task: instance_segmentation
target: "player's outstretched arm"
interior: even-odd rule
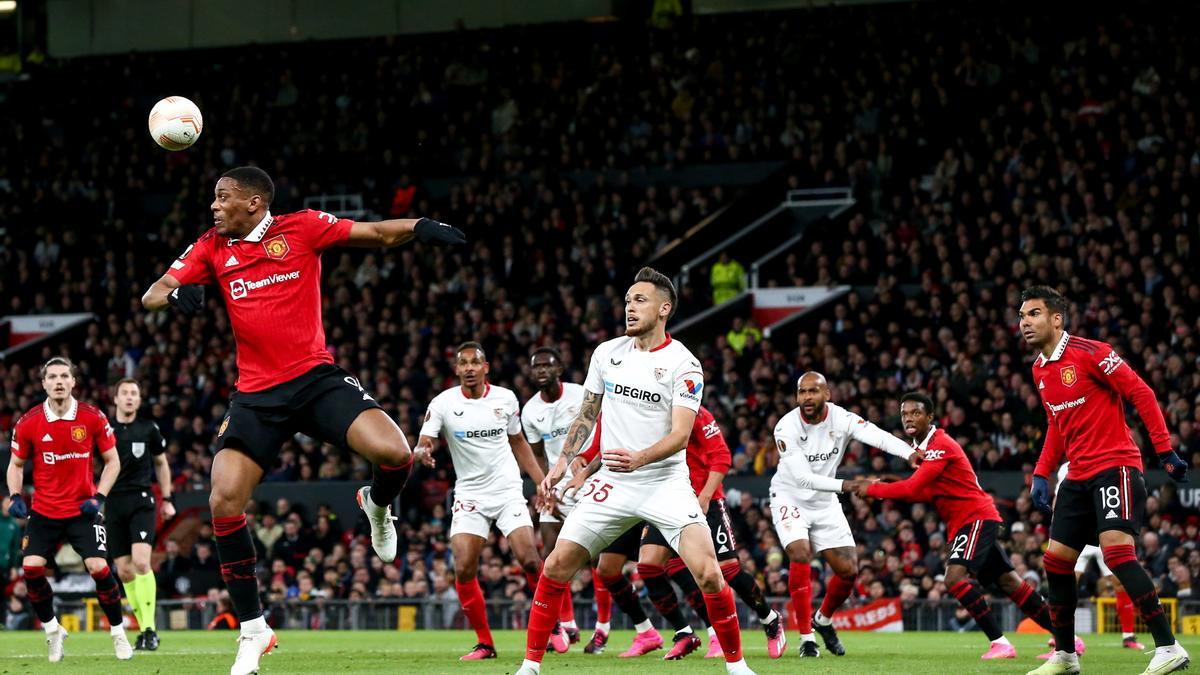
[[[536,485],[540,485],[546,477],[541,465],[535,456],[533,451],[522,433],[518,433],[509,435],[509,441],[510,447],[520,467],[533,480]]]
[[[926,488],[936,480],[944,471],[949,464],[947,460],[939,461],[925,461],[920,466],[909,478],[896,482],[880,482],[872,483],[866,487],[866,495],[873,498],[888,499],[898,499],[906,501],[912,501],[916,495],[923,494]]]
[[[910,463],[914,463],[914,455],[919,458],[919,454],[908,443],[885,431],[868,421],[859,418],[850,424],[850,435],[857,440],[869,446],[878,448],[891,455],[903,458]]]
[[[427,218],[417,219],[396,219],[372,222],[354,222],[346,246],[377,248],[389,248],[401,245],[415,239],[423,243],[435,243],[449,245],[460,245],[466,243],[466,235],[460,230],[450,225]]]

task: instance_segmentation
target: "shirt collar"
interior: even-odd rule
[[[1065,330],[1062,336],[1051,356],[1047,359],[1044,354],[1039,354],[1038,359],[1039,366],[1043,366],[1050,362],[1059,360],[1062,356],[1067,345],[1070,336]]]
[[[919,443],[913,441],[913,448],[925,452],[934,434],[936,433],[937,429],[936,425],[931,425],[929,431],[924,439]]]
[[[70,399],[70,405],[66,413],[60,417],[54,414],[49,404],[49,400],[43,401],[43,410],[45,417],[48,422],[65,421],[75,421],[78,409],[78,401],[72,396]]]
[[[253,243],[261,242],[267,231],[273,223],[273,216],[268,210],[264,216],[250,233],[246,235],[243,239],[238,239],[232,238],[228,241],[228,245],[241,241]]]

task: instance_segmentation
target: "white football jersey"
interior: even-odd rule
[[[636,351],[634,339],[626,336],[603,342],[593,353],[584,387],[589,392],[602,395],[603,429],[601,435],[601,452],[621,448],[639,451],[654,445],[670,433],[672,425],[672,409],[677,406],[697,411],[701,403],[703,388],[702,365],[685,346],[668,335],[664,345],[649,351]],[[600,471],[607,480],[650,484],[671,479],[689,480],[685,458],[686,440],[677,452],[659,461],[639,468],[631,473],[615,473],[603,466]]]
[[[527,401],[521,413],[521,420],[526,439],[531,443],[543,443],[549,466],[553,467],[559,459],[570,427],[578,415],[585,393],[584,386],[572,383],[562,383],[559,397],[554,402],[547,402],[540,392]],[[586,449],[590,446],[590,436],[581,448]],[[571,474],[569,468],[564,477],[569,478]]]
[[[487,384],[483,397],[476,399],[467,398],[459,386],[442,392],[430,402],[420,434],[436,438],[444,433],[454,465],[456,474],[455,493],[461,495],[480,496],[522,487],[520,471],[509,442],[509,436],[521,432],[517,396],[507,388]]]
[[[792,499],[813,507],[824,507],[837,501],[835,493],[841,490],[841,481],[833,478],[851,441],[856,440],[894,455],[907,458],[913,453],[913,448],[906,442],[886,432],[859,416],[833,403],[827,403],[825,419],[815,424],[809,424],[803,419],[800,408],[793,409],[782,418],[775,428],[774,435],[780,458],[778,469],[771,483],[772,491],[786,491]]]

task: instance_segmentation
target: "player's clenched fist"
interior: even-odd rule
[[[17,519],[28,517],[29,513],[28,506],[21,495],[13,495],[8,510],[10,516]]]
[[[413,454],[414,461],[428,468],[435,468],[436,464],[436,460],[434,459],[430,448],[424,446],[418,445]]]
[[[99,513],[105,501],[105,495],[98,492],[91,497],[83,501],[80,507],[80,512],[85,515],[94,516]]]
[[[189,315],[198,313],[202,309],[204,302],[204,287],[199,285],[189,285],[180,286],[172,290],[168,297],[169,304],[185,314]]]
[[[1030,495],[1033,506],[1044,514],[1049,515],[1052,511],[1050,503],[1050,494],[1047,478],[1035,475],[1032,480]]]
[[[1187,482],[1186,478],[1187,466],[1186,462],[1174,451],[1170,451],[1159,455],[1160,461],[1163,468],[1173,481],[1183,483]]]
[[[423,243],[433,242],[454,245],[466,244],[466,235],[456,227],[427,218],[421,218],[414,227],[414,233],[417,239]]]

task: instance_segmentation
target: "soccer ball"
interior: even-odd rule
[[[199,108],[189,99],[179,96],[169,96],[159,101],[151,110],[148,121],[149,134],[159,146],[170,151],[180,151],[192,146],[200,136],[203,126],[203,120]]]

